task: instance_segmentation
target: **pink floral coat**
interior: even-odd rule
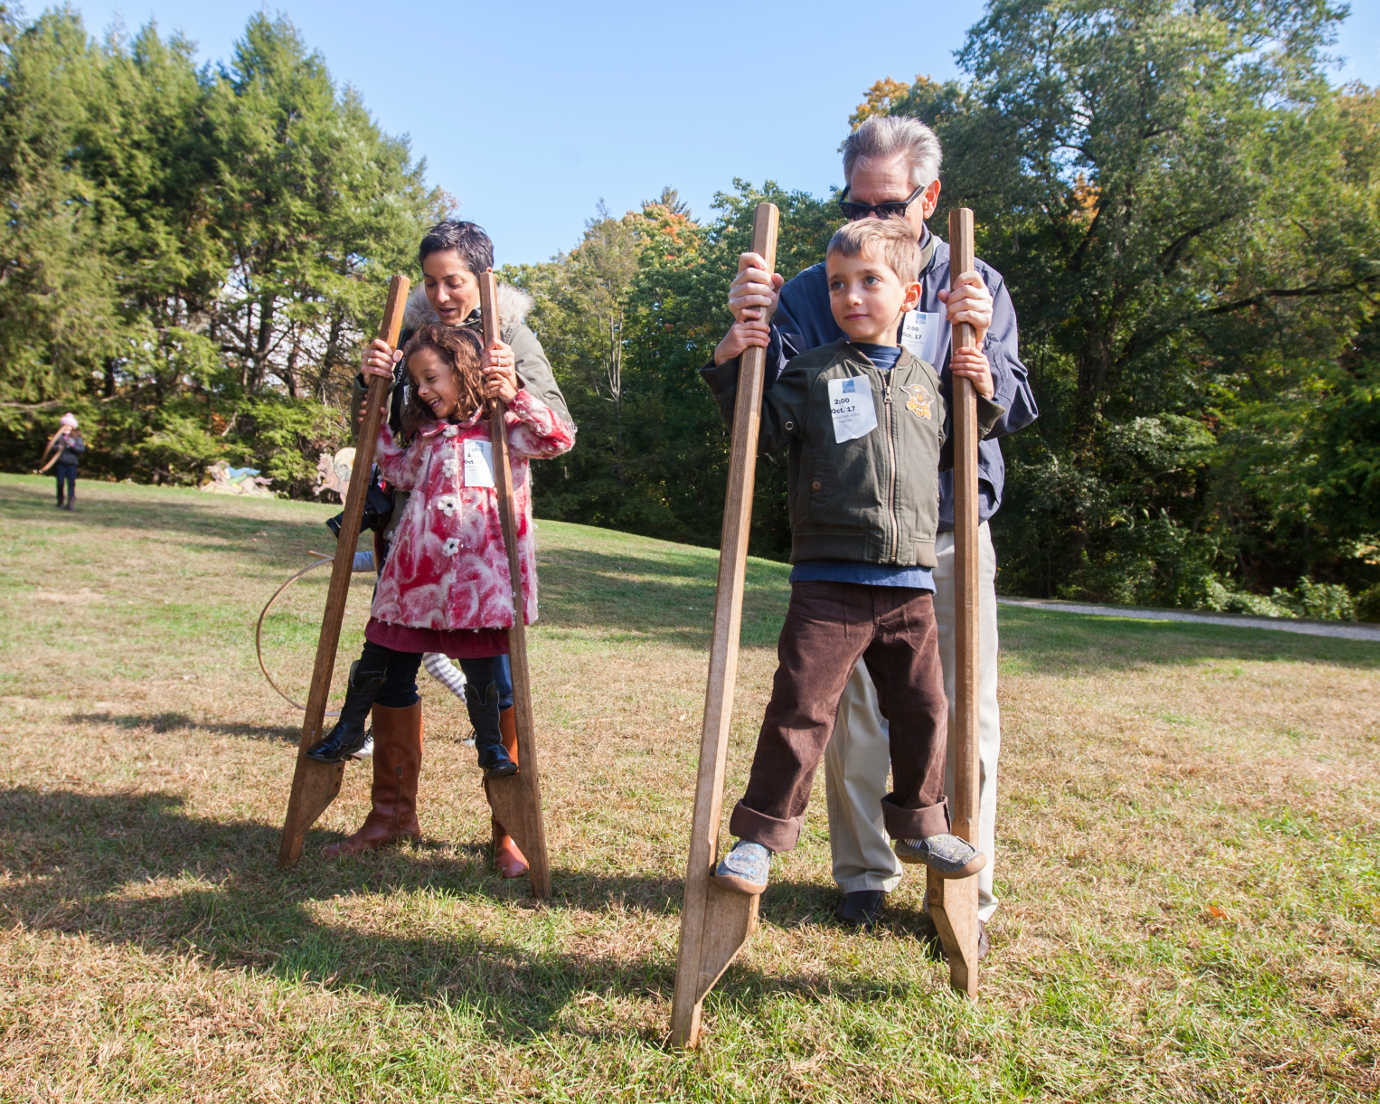
[[[488,420],[478,415],[461,424],[429,423],[405,449],[397,446],[385,421],[380,430],[376,460],[385,479],[409,494],[373,599],[372,616],[381,622],[439,630],[507,628],[513,624],[512,590],[492,467]],[[506,417],[526,623],[537,620],[537,593],[529,458],[551,458],[572,448],[574,431],[546,405],[523,389],[509,405]]]

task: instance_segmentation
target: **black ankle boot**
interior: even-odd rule
[[[361,659],[352,665],[346,697],[337,722],[326,737],[307,750],[307,756],[319,762],[332,763],[344,761],[362,748],[367,738],[365,722],[387,675],[387,665],[367,650]]]
[[[465,693],[468,714],[475,733],[475,743],[479,766],[484,772],[486,778],[501,778],[517,773],[518,768],[503,745],[500,724],[498,687],[494,681],[481,688],[467,682]]]

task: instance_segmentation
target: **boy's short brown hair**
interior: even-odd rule
[[[888,264],[903,286],[914,282],[918,279],[919,249],[913,227],[903,218],[863,218],[845,224],[831,237],[826,250],[826,258],[833,254],[850,257],[869,253]]]

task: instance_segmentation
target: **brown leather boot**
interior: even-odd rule
[[[422,750],[421,706],[419,702],[407,707],[394,708],[377,705],[373,706],[373,732],[374,736],[372,806],[362,827],[345,840],[325,846],[323,854],[330,858],[352,855],[386,846],[404,839],[418,839],[421,829],[415,812]]]
[[[495,815],[492,820],[493,854],[495,864],[503,878],[517,878],[529,873],[529,865],[525,857]],[[500,711],[500,727],[503,744],[514,764],[518,759],[515,709],[510,707]]]

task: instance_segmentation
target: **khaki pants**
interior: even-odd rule
[[[865,668],[858,664],[840,702],[835,730],[825,753],[827,800],[834,877],[844,893],[873,889],[889,892],[898,884],[903,870],[890,846],[882,819],[881,800],[888,790],[889,744],[887,726],[879,711],[875,690]],[[997,612],[995,590],[996,555],[987,523],[979,527],[979,615],[981,636],[978,679],[979,713],[980,808],[976,846],[989,860],[979,875],[979,918],[986,922],[998,906],[993,890],[998,756],[1000,749],[1000,722],[997,698]],[[950,702],[949,725],[954,725],[954,540],[952,533],[940,533],[936,544],[935,607],[946,694]],[[953,795],[952,763],[946,771],[946,793]]]

